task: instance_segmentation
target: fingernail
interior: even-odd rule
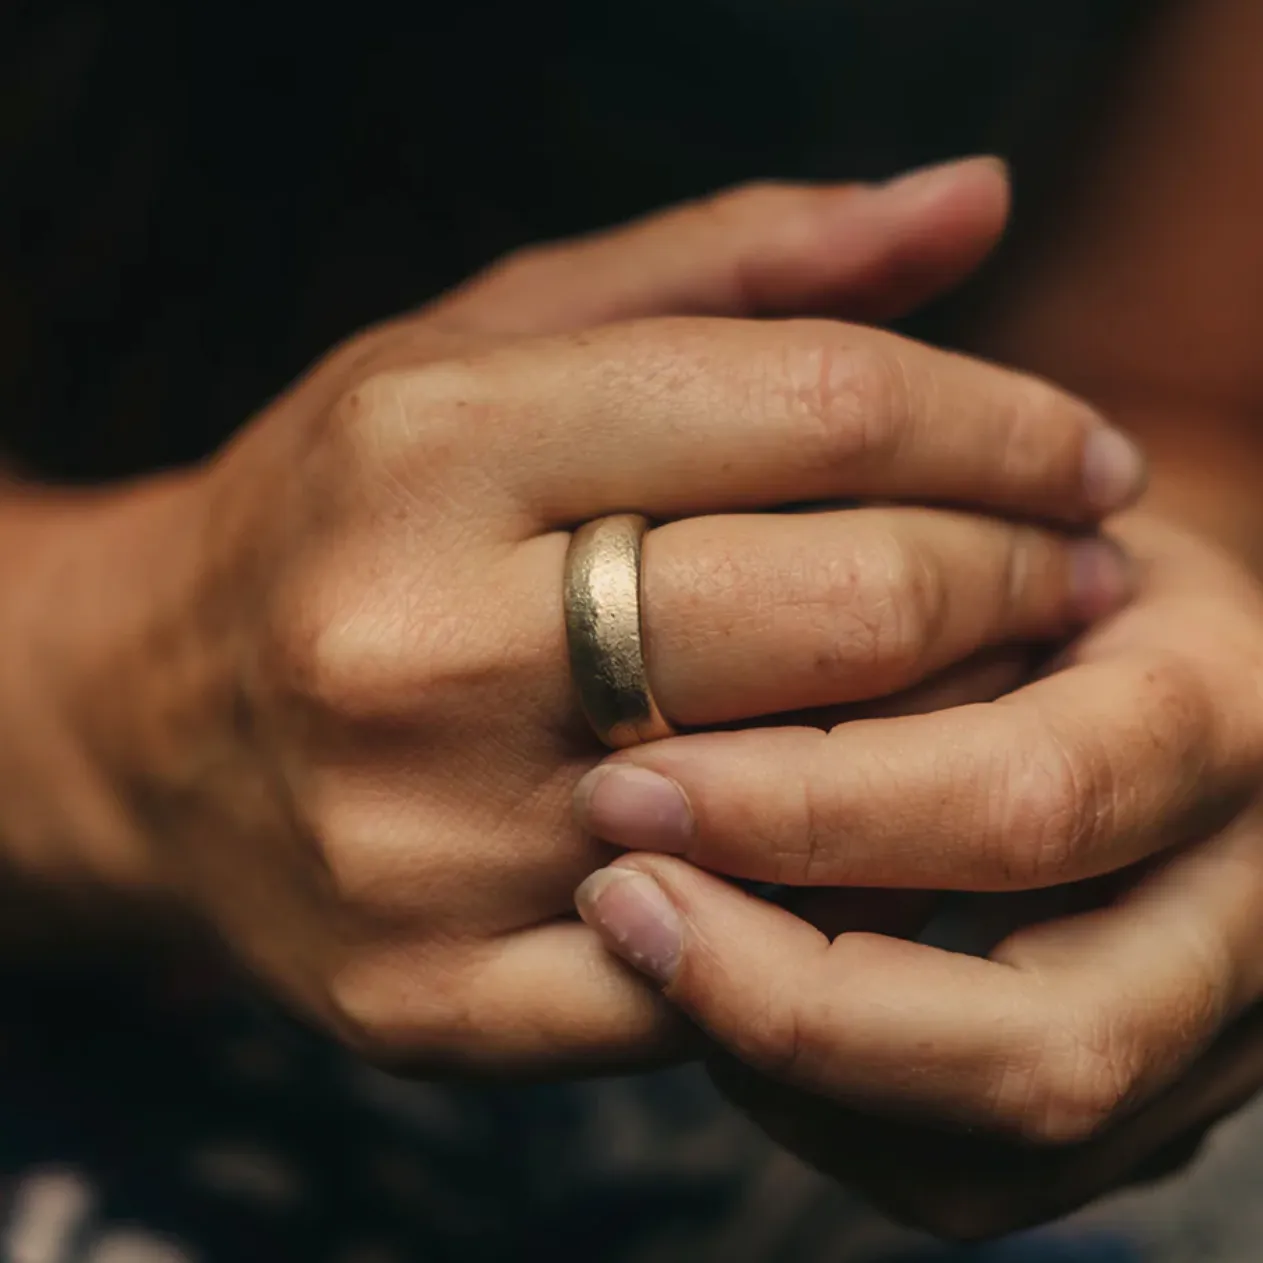
[[[601,935],[607,946],[630,965],[663,984],[669,984],[678,970],[682,949],[682,927],[678,912],[657,883],[647,875],[632,870],[608,868],[595,872],[581,884],[575,895],[576,906],[583,920]]]
[[[1069,584],[1071,600],[1076,616],[1084,622],[1091,622],[1117,610],[1133,595],[1135,579],[1133,566],[1127,554],[1114,542],[1106,539],[1091,539],[1077,542],[1072,546]]]
[[[1004,160],[991,156],[983,156],[949,161],[918,169],[897,177],[878,187],[886,210],[912,211],[934,200],[947,188],[959,182],[963,171],[976,167],[1008,171]]]
[[[1090,506],[1099,511],[1112,511],[1123,507],[1136,498],[1144,488],[1147,467],[1145,457],[1134,442],[1118,430],[1103,427],[1090,434],[1085,445],[1082,474],[1085,496]]]
[[[686,850],[693,834],[694,823],[691,810],[682,789],[670,779],[647,769],[627,764],[614,763],[601,766],[588,773],[579,783],[575,792],[576,819],[585,831],[615,845],[678,854]]]

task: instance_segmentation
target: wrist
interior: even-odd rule
[[[6,649],[0,668],[0,713],[11,736],[0,749],[0,858],[16,877],[63,890],[105,890],[125,895],[150,894],[160,885],[150,833],[138,796],[138,762],[152,756],[155,726],[162,714],[162,688],[191,643],[185,632],[193,574],[189,564],[197,497],[188,494],[189,476],[172,476],[117,489],[83,492],[10,487],[0,499],[0,641]]]

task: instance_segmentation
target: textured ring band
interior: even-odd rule
[[[656,704],[648,678],[641,618],[641,558],[643,538],[649,524],[642,515],[620,514],[591,521],[574,532],[567,553],[564,584],[564,607],[571,673],[582,708],[597,736],[610,748],[623,748],[671,736],[675,732]]]

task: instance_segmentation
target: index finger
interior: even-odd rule
[[[1008,172],[1000,161],[985,156],[914,172],[883,186],[762,183],[742,186],[585,237],[526,249],[496,264],[424,311],[425,318],[485,331],[545,334],[652,315],[801,315],[812,311],[875,321],[901,315],[970,274],[998,239],[1008,215]]]

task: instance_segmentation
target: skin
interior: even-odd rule
[[[1135,606],[1072,644],[1057,673],[992,706],[921,716],[946,701],[996,693],[996,646],[1064,629],[1066,565],[1012,562],[1053,537],[909,507],[820,516],[781,553],[782,521],[761,530],[750,593],[800,572],[802,623],[768,627],[720,604],[749,523],[673,521],[650,540],[655,683],[669,714],[733,726],[732,675],[685,670],[688,628],[706,635],[703,669],[750,634],[749,660],[788,666],[784,695],[749,697],[737,708],[860,706],[840,738],[790,729],[685,737],[621,760],[669,772],[705,826],[761,787],[744,820],[781,821],[775,846],[746,847],[740,828],[693,834],[736,870],[904,888],[899,898],[800,900],[803,917],[750,900],[680,858],[637,856],[582,888],[579,908],[609,944],[666,984],[645,988],[564,915],[570,885],[609,857],[591,780],[578,787],[583,832],[566,826],[566,800],[597,757],[566,701],[556,613],[530,604],[557,586],[562,527],[587,513],[641,506],[662,516],[762,507],[748,483],[729,483],[732,502],[699,502],[697,472],[673,482],[683,426],[665,425],[651,486],[633,482],[619,425],[645,439],[704,365],[739,396],[712,395],[696,416],[740,417],[764,331],[678,318],[840,312],[881,320],[969,271],[999,228],[1004,198],[980,176],[892,240],[893,209],[823,213],[819,197],[765,189],[603,242],[513,261],[431,311],[342,347],[206,469],[85,499],[22,487],[3,506],[7,646],[0,697],[20,740],[0,752],[0,836],[10,865],[45,885],[145,892],[208,923],[272,986],[373,1054],[417,1066],[562,1071],[682,1053],[681,1012],[707,1034],[716,1076],[773,1134],[905,1217],[950,1235],[980,1236],[1050,1216],[1184,1153],[1200,1131],[1255,1090],[1259,879],[1250,791],[1258,779],[1257,684],[1261,631],[1248,484],[1256,469],[1251,311],[1233,298],[1252,265],[1253,229],[1227,212],[1249,202],[1223,162],[1255,91],[1242,63],[1230,113],[1209,86],[1253,40],[1247,4],[1223,1],[1180,9],[1143,60],[1079,201],[975,336],[978,348],[1076,386],[1139,429],[1158,456],[1153,497],[1117,529],[1137,558]],[[931,403],[950,404],[952,452],[897,441],[910,469],[840,424],[843,451],[786,469],[776,497],[937,500],[1086,521],[1065,490],[1082,457],[1054,420],[1086,426],[1084,410],[1022,379],[987,377],[885,340],[813,324],[775,328],[780,368],[862,363],[859,416],[888,415],[893,380],[933,440]],[[958,957],[906,942],[925,919],[924,887],[977,885],[1012,894],[1106,874],[1071,891],[1078,917],[1018,905],[987,960]],[[941,540],[944,555],[876,569],[786,566],[786,558],[834,556],[824,531]],[[857,658],[826,654],[817,692],[791,669],[819,659],[820,616],[856,610]],[[898,785],[856,740],[894,731],[909,776]],[[951,601],[958,584],[1011,595],[1013,575],[1036,576],[1028,602]],[[802,770],[819,770],[826,828],[802,828]],[[786,419],[767,446],[737,444],[733,474],[782,458]],[[1116,605],[1124,586],[1098,555],[1091,613]],[[621,368],[619,397],[650,401],[626,417],[602,392],[596,363]],[[855,774],[835,752],[866,758],[877,795],[844,796]],[[750,750],[787,758],[785,776],[748,777]],[[658,893],[681,933],[674,947],[644,911]],[[875,707],[860,658],[900,695]],[[1002,397],[1010,447],[979,402]],[[484,639],[449,637],[456,608]],[[520,608],[516,634],[497,640],[492,623]],[[715,609],[691,605],[708,575]],[[989,456],[969,477],[948,460]]]
[[[567,671],[559,593],[570,524],[629,507],[666,523],[646,543],[648,626],[663,707],[679,721],[708,726],[795,707],[835,706],[918,685],[989,647],[1060,637],[1125,601],[1131,581],[1118,549],[1091,536],[1094,521],[1135,497],[1144,471],[1135,450],[1082,402],[1037,380],[837,320],[758,321],[751,316],[830,311],[881,319],[957,281],[988,252],[1006,217],[1004,172],[985,159],[880,190],[750,188],[601,237],[514,257],[427,310],[352,338],[255,419],[212,462],[162,479],[80,495],[20,485],[0,504],[6,623],[0,697],[16,739],[0,752],[0,830],[6,862],[27,881],[63,889],[128,892],[207,925],[268,987],[365,1054],[410,1070],[564,1074],[683,1055],[684,1024],[573,916],[572,890],[612,854],[571,820],[571,794],[601,753],[577,712]],[[784,502],[863,499],[905,503],[784,516],[760,512]],[[836,620],[848,620],[847,654],[834,652]],[[936,500],[993,512],[915,507]],[[993,515],[1023,512],[1050,526]]]
[[[577,808],[588,829],[621,846],[647,850],[594,877],[578,894],[582,914],[716,1042],[715,1077],[774,1135],[906,1220],[950,1237],[985,1237],[1049,1218],[1188,1157],[1207,1128],[1256,1092],[1263,1078],[1258,1013],[1263,991],[1263,839],[1256,796],[1263,768],[1263,593],[1261,589],[1259,312],[1250,298],[1263,271],[1258,225],[1263,186],[1242,141],[1263,131],[1263,87],[1247,62],[1263,33],[1263,10],[1243,0],[1173,6],[1141,53],[1072,195],[971,335],[978,349],[1080,389],[1141,436],[1153,457],[1151,494],[1113,528],[1137,561],[1137,599],[1070,645],[1050,671],[995,704],[811,730],[686,736],[617,757],[579,788]],[[1001,891],[1000,914],[977,958],[913,942],[933,906],[924,889]],[[863,913],[819,895],[804,919],[744,895],[705,870],[825,886],[906,888],[900,899],[868,894]],[[612,769],[636,767],[641,809],[654,771],[682,790],[686,810],[674,816],[660,797],[652,829]]]

